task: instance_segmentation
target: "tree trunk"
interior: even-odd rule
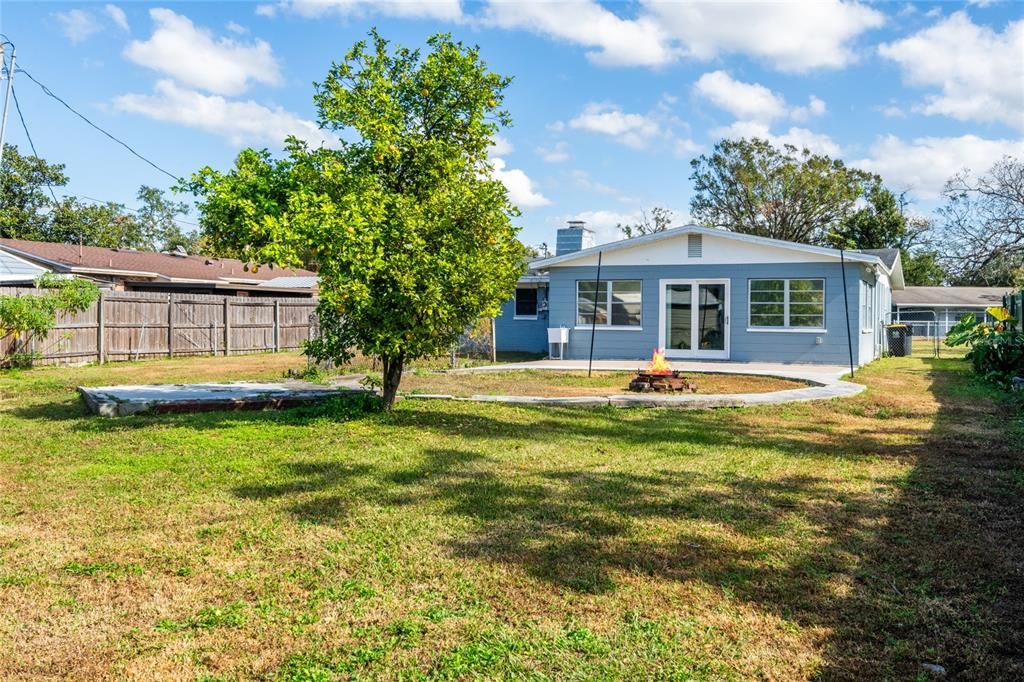
[[[381,356],[383,371],[383,409],[389,411],[393,406],[399,386],[403,370],[404,362],[404,356],[400,355],[396,356]]]

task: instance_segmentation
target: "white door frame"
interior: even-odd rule
[[[697,279],[688,278],[684,279],[659,279],[659,330],[658,334],[659,346],[668,358],[691,358],[728,359],[730,355],[730,319],[731,309],[730,280],[726,278],[706,278]],[[699,308],[697,301],[699,286],[705,284],[724,284],[724,322],[723,326],[724,344],[723,350],[701,350],[696,347],[699,328],[698,323]],[[668,285],[677,284],[691,285],[691,348],[687,350],[666,348],[665,322],[666,290]]]

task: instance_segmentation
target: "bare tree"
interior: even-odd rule
[[[947,183],[944,192],[947,202],[939,211],[943,224],[943,257],[959,282],[996,285],[1011,284],[1014,278],[1014,271],[1024,266],[1024,161],[1005,155],[985,173],[975,178],[967,169],[952,177]]]
[[[626,239],[632,238],[664,231],[672,225],[673,214],[671,210],[661,207],[652,207],[649,216],[646,210],[641,210],[641,217],[637,222],[630,224],[617,224],[616,228],[622,232]]]

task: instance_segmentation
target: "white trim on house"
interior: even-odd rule
[[[707,228],[694,225],[687,225],[630,239],[621,240],[562,255],[530,262],[531,269],[541,269],[595,259],[599,252],[606,255],[627,249],[633,250],[655,242],[691,234],[695,234],[773,249],[780,249],[801,254],[801,258],[784,261],[769,256],[764,262],[804,262],[810,260],[839,260],[841,252],[835,249],[791,242],[713,228]],[[705,240],[700,258],[688,258],[684,247],[679,254],[664,254],[664,249],[657,250],[669,259],[636,264],[684,264],[688,262],[719,263],[735,262],[744,263],[752,261],[742,258],[727,260],[723,257],[715,258],[709,244]],[[854,251],[842,252],[847,261],[870,264],[879,267],[888,274],[892,272],[879,257]],[[604,265],[613,264],[605,259]],[[593,263],[584,262],[578,264],[589,265]]]
[[[822,277],[755,277],[747,279],[747,308],[748,312],[747,325],[747,332],[809,333],[822,334],[827,333],[827,326],[817,327],[806,327],[790,325],[790,281],[795,280],[820,281],[822,297],[822,322],[827,325],[827,311],[826,278]],[[784,326],[757,326],[752,323],[753,310],[751,281],[783,281],[783,301],[784,307],[783,318]]]
[[[726,278],[714,279],[685,279],[668,278],[659,280],[659,311],[658,320],[659,326],[658,347],[664,349],[666,358],[675,359],[689,358],[726,359],[730,357],[731,304],[730,279]],[[705,284],[720,284],[724,286],[723,304],[724,304],[722,333],[724,341],[722,350],[702,350],[696,347],[695,340],[699,340],[699,321],[700,307],[698,303],[699,286]],[[666,346],[666,287],[675,284],[689,285],[691,298],[691,341],[689,349],[671,349]]]
[[[575,285],[575,308],[574,313],[575,323],[574,328],[580,330],[608,330],[643,331],[643,279],[629,278],[617,278],[613,279],[591,280],[585,279],[581,280],[577,279]],[[639,325],[615,325],[611,324],[612,316],[612,296],[614,282],[635,282],[639,284],[640,305],[640,314]],[[607,283],[606,303],[607,309],[606,313],[608,322],[604,324],[581,324],[579,312],[579,287],[581,282],[594,283]],[[597,303],[595,296],[595,309],[594,314],[596,319]]]

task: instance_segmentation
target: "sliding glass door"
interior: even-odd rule
[[[661,280],[661,304],[659,341],[667,357],[716,358],[723,359],[729,357],[729,280]]]

